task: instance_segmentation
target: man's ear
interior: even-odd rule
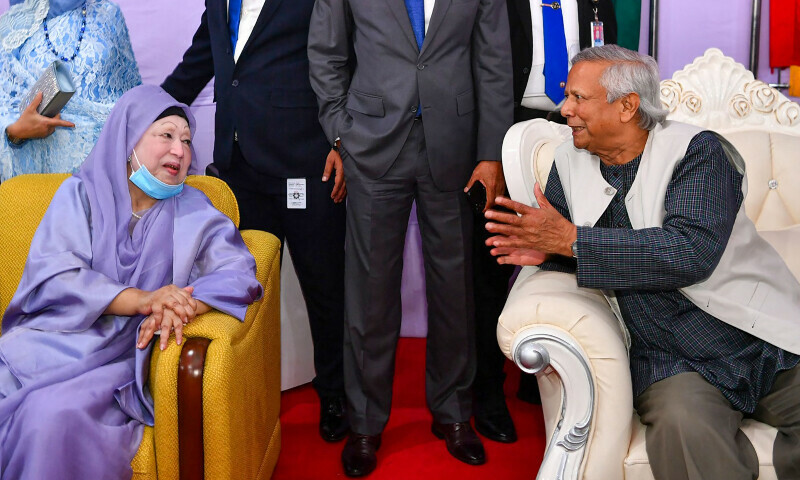
[[[630,122],[632,120],[638,120],[638,112],[640,104],[640,96],[636,93],[630,93],[620,98],[621,111],[620,112],[620,120],[624,123]]]

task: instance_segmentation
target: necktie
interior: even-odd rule
[[[424,25],[425,19],[424,4],[424,0],[405,0],[405,4],[408,12],[412,27],[417,43],[419,49],[422,49],[425,33]]]
[[[421,52],[425,34],[425,28],[424,24],[425,20],[424,4],[424,0],[405,0],[406,7],[411,23],[412,29],[419,49]],[[421,117],[422,110],[421,105],[417,105],[416,117]]]
[[[545,80],[545,93],[555,104],[559,104],[564,98],[564,86],[567,79],[568,67],[568,58],[561,6],[558,1],[552,0],[552,3],[542,3],[542,10],[545,58],[544,72]]]
[[[238,35],[238,31],[241,14],[242,0],[229,0],[229,18],[228,23],[231,41],[232,51],[235,52]]]

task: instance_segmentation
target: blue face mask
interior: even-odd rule
[[[134,149],[133,156],[140,167],[130,175],[129,180],[147,195],[154,199],[161,200],[174,196],[180,193],[184,186],[183,180],[180,184],[174,185],[166,184],[158,179],[150,173],[146,166],[142,165],[139,161]]]

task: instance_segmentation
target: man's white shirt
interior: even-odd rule
[[[242,6],[238,31],[238,35],[234,55],[234,60],[236,63],[253,31],[261,11],[265,3],[265,0],[242,0]]]
[[[435,2],[435,0],[424,0],[425,22],[425,32],[427,35],[428,28],[433,10]]]
[[[542,0],[530,0],[533,45],[532,52],[532,62],[529,79],[521,102],[522,106],[527,108],[552,111],[557,109],[564,99],[559,101],[558,105],[545,95],[545,78],[543,73],[545,60],[544,38],[542,12],[542,5]],[[577,0],[560,0],[564,26],[568,58],[569,60],[580,51]],[[571,68],[571,61],[568,67]]]

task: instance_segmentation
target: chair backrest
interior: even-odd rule
[[[661,105],[668,110],[670,119],[705,127],[724,135],[740,152],[746,163],[748,186],[748,194],[745,200],[746,212],[760,231],[780,229],[800,224],[800,105],[791,101],[778,91],[761,81],[755,80],[751,72],[716,48],[711,48],[683,69],[675,73],[672,78],[661,82]]]
[[[56,191],[69,174],[31,174],[18,176],[0,184],[0,251],[0,311],[4,312],[19,283],[33,236]],[[239,211],[235,197],[226,183],[213,177],[199,176],[189,176],[186,183],[203,191],[209,198],[215,207],[227,215],[239,227]]]
[[[544,192],[549,174],[552,167],[555,149],[564,142],[571,141],[571,130],[568,126],[558,124],[542,119],[536,119],[514,124],[505,135],[502,150],[502,156],[504,175],[511,199],[529,205],[536,205],[534,194],[534,184],[539,183]]]

